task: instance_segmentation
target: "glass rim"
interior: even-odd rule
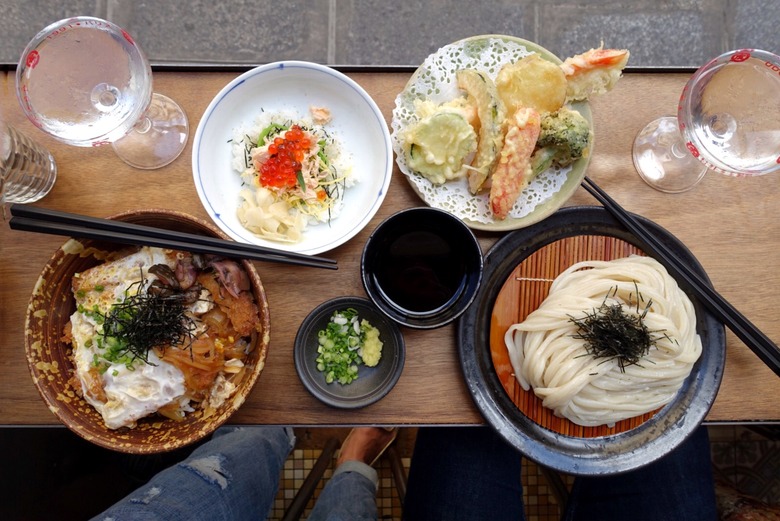
[[[38,128],[53,138],[70,145],[85,147],[96,146],[114,141],[126,135],[146,112],[152,101],[153,85],[151,65],[144,52],[129,33],[123,28],[114,22],[93,16],[73,16],[60,19],[51,23],[39,31],[27,44],[20,57],[15,73],[15,93],[22,110],[29,120]],[[79,26],[83,25],[85,29],[93,29],[100,30],[114,37],[123,38],[129,44],[133,51],[129,53],[133,59],[137,59],[142,62],[148,78],[148,98],[133,111],[134,116],[126,118],[129,122],[132,118],[132,124],[124,123],[109,132],[74,141],[59,133],[53,133],[45,128],[34,108],[26,87],[26,77],[39,61],[38,49],[42,49],[46,40],[56,36],[59,32],[65,32],[65,28],[72,25]],[[126,128],[122,132],[119,128]]]
[[[760,170],[756,169],[739,169],[716,159],[712,160],[701,152],[700,148],[687,137],[688,133],[687,127],[692,100],[690,95],[692,88],[700,82],[709,78],[716,72],[730,63],[741,63],[751,59],[761,61],[780,77],[780,56],[772,52],[761,49],[743,48],[725,52],[713,58],[698,68],[690,77],[686,83],[680,95],[677,108],[677,119],[679,131],[685,138],[685,144],[691,153],[708,168],[719,173],[731,176],[744,177],[751,177],[764,175],[780,171],[780,156],[774,166],[769,166]]]

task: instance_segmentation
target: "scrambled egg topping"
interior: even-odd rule
[[[71,316],[74,363],[84,399],[99,412],[110,429],[135,426],[137,420],[157,411],[162,407],[175,402],[180,410],[191,411],[182,372],[170,363],[160,360],[151,349],[148,354],[148,364],[139,359],[130,365],[123,362],[111,362],[103,358],[103,350],[98,347],[98,340],[102,332],[99,315],[108,313],[113,304],[123,301],[128,292],[138,291],[141,279],[154,280],[155,276],[146,270],[154,264],[166,264],[173,268],[176,262],[175,251],[145,247],[137,252],[117,260],[99,265],[75,276],[73,282],[73,288],[78,310]]]

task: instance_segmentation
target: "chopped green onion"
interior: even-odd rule
[[[288,130],[290,128],[285,125],[275,123],[271,123],[261,131],[260,135],[258,136],[257,145],[259,147],[264,145],[268,136],[272,134],[278,133],[284,130]]]
[[[325,374],[325,381],[330,384],[336,381],[343,385],[351,383],[358,377],[358,365],[363,364],[358,351],[361,344],[361,331],[357,311],[351,307],[343,311],[334,311],[325,329],[318,332],[318,355],[316,359],[317,369]]]

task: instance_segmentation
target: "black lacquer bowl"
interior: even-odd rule
[[[624,472],[643,466],[667,454],[684,441],[704,420],[718,392],[725,364],[725,330],[723,324],[710,314],[682,281],[677,282],[692,300],[696,313],[697,329],[703,344],[702,354],[673,400],[657,411],[610,427],[584,428],[552,415],[531,392],[524,397],[502,357],[507,360],[503,338],[507,326],[501,326],[501,301],[510,287],[517,304],[522,305],[522,299],[543,299],[544,295],[535,295],[522,284],[534,284],[533,275],[517,285],[515,273],[529,262],[536,277],[551,279],[575,262],[590,259],[608,260],[633,254],[647,254],[643,242],[627,231],[602,207],[570,207],[558,211],[547,219],[529,227],[510,233],[497,242],[486,255],[481,289],[472,305],[458,321],[458,341],[461,364],[468,388],[477,406],[487,421],[498,433],[527,457],[547,467],[575,475],[603,475]],[[669,232],[649,220],[636,216],[675,254],[687,262],[706,279],[703,269],[691,252]]]

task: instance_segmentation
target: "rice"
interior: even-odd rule
[[[338,217],[344,205],[344,193],[346,189],[353,186],[359,181],[354,174],[351,160],[332,131],[322,124],[317,123],[310,115],[304,116],[291,111],[262,112],[252,122],[235,129],[231,144],[232,150],[232,169],[241,175],[245,186],[254,192],[255,200],[248,203],[247,193],[243,194],[244,201],[239,205],[267,205],[268,196],[256,192],[264,190],[257,181],[257,173],[252,164],[250,153],[255,146],[262,131],[274,123],[288,126],[297,125],[314,136],[321,145],[333,173],[338,180],[339,188],[332,191],[328,208],[315,208],[303,202],[302,207],[290,206],[287,210],[290,214],[291,221],[278,226],[272,223],[272,229],[269,234],[266,226],[260,226],[255,222],[244,222],[258,219],[240,219],[243,225],[255,233],[263,237],[288,242],[298,242],[294,239],[308,226],[327,222]],[[295,233],[289,234],[283,229],[290,226],[300,228]],[[277,192],[273,192],[276,200],[282,199]],[[274,218],[280,218],[278,208]],[[266,202],[258,203],[264,197]],[[265,219],[268,212],[262,212]],[[324,109],[317,109],[318,113]],[[292,222],[299,221],[299,225]]]

